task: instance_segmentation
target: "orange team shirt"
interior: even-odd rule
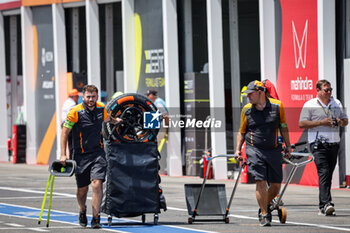
[[[107,117],[107,113],[105,105],[101,102],[97,102],[95,109],[91,111],[86,107],[84,103],[79,104],[75,106],[70,110],[68,114],[65,122],[63,126],[72,130],[73,144],[73,154],[84,154],[96,152],[103,152],[102,123]]]

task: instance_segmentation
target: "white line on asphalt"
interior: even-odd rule
[[[325,225],[308,223],[294,222],[292,222],[288,221],[287,223],[289,224],[306,226],[319,227],[317,228],[331,229],[335,230],[348,231],[350,232],[350,229],[348,228],[336,227]],[[230,218],[231,217],[242,219],[247,219],[258,220],[258,218],[257,217],[253,217],[241,215],[237,215],[229,214]],[[183,211],[187,212],[187,209],[183,209],[179,208],[168,207],[168,209],[172,210]],[[271,220],[274,222],[279,223],[279,221],[275,220]]]
[[[39,191],[27,189],[17,188],[6,187],[0,186],[0,189],[10,191],[24,192],[31,193],[43,194],[46,192],[42,191]],[[75,194],[60,193],[54,192],[53,191],[53,195],[56,195],[70,197],[74,197],[74,198],[76,197]]]
[[[167,209],[169,209],[179,211],[185,211],[185,210],[181,208],[171,207],[167,207]],[[186,211],[187,211],[187,210],[186,209]]]
[[[7,232],[11,230],[27,230],[30,228],[12,228],[14,227],[11,228],[7,227],[9,228],[2,227],[4,228],[0,228],[0,231],[4,231]]]
[[[322,228],[335,230],[348,231],[350,232],[350,229],[348,228],[337,227],[325,225],[315,224],[308,223],[304,223],[292,222],[289,221],[286,223],[296,225],[309,226]],[[274,220],[277,222],[280,222],[276,220]]]
[[[288,221],[288,224],[299,225],[305,226],[309,226],[327,229],[332,229],[336,230],[349,231],[350,233],[350,229],[348,228],[336,227],[325,225],[308,223],[294,222],[292,222]],[[31,193],[45,193],[42,191],[37,191],[28,189],[24,189],[7,187],[0,186],[0,189],[12,191],[26,192]],[[234,215],[230,214],[229,216],[242,219],[252,219],[257,220],[257,218],[256,217],[252,217],[241,215]],[[55,192],[52,194],[63,196],[70,197],[74,197],[76,196],[72,194],[60,193],[56,193]],[[168,207],[168,209],[187,212],[187,209],[178,208],[174,207]],[[280,221],[274,220],[272,221],[274,222],[278,222]],[[60,212],[67,213],[69,212],[57,211]],[[88,197],[88,199],[91,199],[91,197]]]
[[[24,227],[24,225],[22,225],[14,223],[5,223],[3,224],[8,226],[15,227]]]
[[[199,232],[210,233],[216,233],[212,231],[209,231],[194,229],[183,227],[167,225],[163,225],[161,226],[165,226],[177,229],[183,229],[195,231]],[[7,216],[23,218],[28,219],[33,219],[37,220],[37,218],[22,216],[7,214],[0,213],[0,215]],[[35,210],[39,210],[40,209],[26,206],[11,204],[0,203],[1,204],[14,206],[18,207],[31,209]],[[103,228],[103,230],[114,232],[123,233],[129,233],[131,232],[120,231],[113,229]],[[72,225],[78,225],[79,227],[79,224],[68,222],[56,220],[49,220],[53,222],[68,223]],[[75,214],[71,212],[70,212],[55,210],[56,212],[68,214]],[[120,218],[120,220],[136,222],[142,222],[140,221]]]
[[[289,205],[284,205],[289,208],[288,209],[288,212],[308,212],[315,213],[317,216],[317,209],[316,211],[313,209],[299,208],[288,207],[288,206]],[[235,212],[243,213],[247,213],[252,212],[254,213],[258,211],[254,209],[235,209]],[[337,213],[339,211],[350,211],[350,209],[344,209],[336,208]]]
[[[32,219],[36,220],[38,219],[33,217],[21,216],[8,214],[4,214],[0,213],[0,215],[5,216],[15,217],[20,218],[29,219],[33,220]],[[73,223],[69,222],[56,220],[50,220],[50,222],[56,222],[60,223],[69,224],[77,226],[81,226],[78,224]],[[128,232],[120,231],[113,229],[114,230],[110,229],[103,228],[103,230],[108,231],[122,233],[130,233]],[[14,206],[27,208],[36,209],[34,208],[25,206],[13,205]],[[0,230],[5,229],[19,229],[17,228],[0,228]],[[70,212],[57,211],[57,212],[68,213]],[[56,228],[54,227],[49,227],[52,228]],[[70,227],[66,227],[64,228],[68,228]]]
[[[49,230],[50,229],[84,229],[79,225],[75,226],[77,227],[71,226],[49,226]],[[2,230],[11,229],[30,229],[27,227],[17,228],[2,227],[4,228],[0,228],[0,232]],[[47,230],[48,228],[46,227],[35,227],[29,228],[31,229],[40,229]]]
[[[41,232],[48,232],[50,231],[42,228],[26,228],[29,230]]]
[[[29,230],[41,232],[49,232],[49,230],[45,230],[48,228],[44,227],[46,228],[30,228],[23,227],[19,228],[0,228],[0,231],[4,231],[15,230]],[[54,227],[50,227],[50,229],[52,228]]]

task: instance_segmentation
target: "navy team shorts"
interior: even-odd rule
[[[280,147],[272,149],[262,149],[246,144],[246,152],[248,163],[248,170],[254,177],[256,181],[265,180],[270,183],[281,183],[283,178],[282,167],[282,156]]]
[[[77,163],[77,168],[75,174],[76,179],[77,187],[80,188],[87,186],[91,183],[92,180],[102,180],[103,183],[105,180],[107,166],[107,162],[106,160],[104,151],[100,151],[102,152],[96,152],[89,154],[80,155],[76,155],[74,156]]]

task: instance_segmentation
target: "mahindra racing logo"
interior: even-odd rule
[[[306,20],[303,34],[301,40],[302,41],[300,41],[297,33],[295,27],[294,21],[292,21],[293,37],[294,50],[295,60],[296,69],[299,69],[300,63],[305,70],[306,64],[306,58],[307,44],[308,24],[308,20]]]

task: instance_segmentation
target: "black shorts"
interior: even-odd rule
[[[75,155],[75,160],[77,163],[77,167],[75,173],[77,187],[80,188],[87,186],[91,183],[92,180],[102,180],[103,183],[105,180],[107,164],[104,151],[100,151],[102,152],[97,152],[85,155]]]
[[[281,183],[283,178],[282,167],[282,159],[281,148],[267,149],[261,149],[251,146],[247,144],[246,147],[246,151],[248,163],[248,170],[254,177],[256,181],[262,180],[266,180],[270,183]]]

